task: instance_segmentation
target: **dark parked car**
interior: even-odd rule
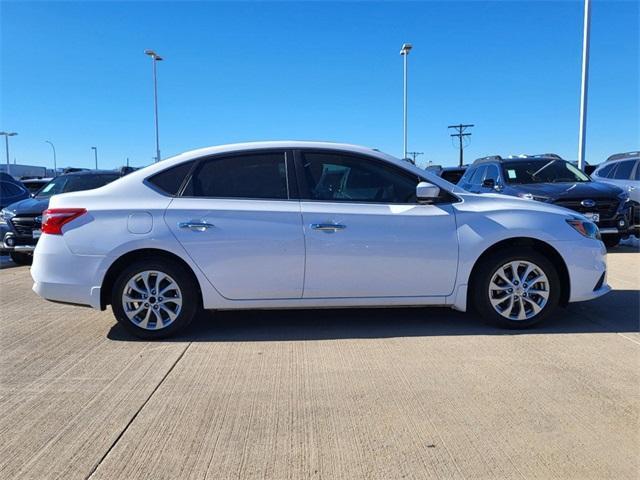
[[[31,194],[36,194],[38,191],[52,180],[52,178],[34,177],[26,178],[24,177],[20,179],[22,183],[27,189]]]
[[[94,171],[80,171],[59,176],[55,178],[39,190],[35,196],[11,204],[0,211],[0,237],[2,241],[1,250],[10,254],[14,262],[21,264],[30,264],[32,260],[32,255],[39,237],[42,212],[48,208],[49,200],[52,195],[77,191],[88,190],[103,186],[121,177],[120,173],[112,171]]]
[[[620,188],[600,182],[595,182],[587,175],[569,162],[554,154],[539,155],[511,157],[490,156],[476,160],[467,170],[458,185],[467,190],[476,193],[498,193],[551,203],[576,211],[594,221],[598,226],[604,242],[609,248],[618,244],[622,236],[626,235],[628,224],[628,195]]]
[[[12,203],[29,197],[29,193],[22,183],[15,179],[10,175],[0,171],[0,209]]]

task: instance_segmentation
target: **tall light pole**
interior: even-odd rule
[[[91,150],[95,151],[94,152],[95,164],[95,168],[97,171],[98,167],[98,162],[97,147],[93,146],[92,145]]]
[[[582,62],[581,83],[580,111],[579,132],[578,159],[578,167],[584,170],[585,160],[586,133],[587,117],[587,103],[588,87],[589,65],[590,28],[590,8],[591,0],[584,0],[583,36]]]
[[[54,178],[57,174],[57,165],[56,152],[54,144],[50,141],[48,140],[44,142],[47,143],[51,146],[51,147],[53,151],[54,171]]]
[[[163,57],[159,56],[155,51],[147,49],[143,52],[152,58],[153,71],[154,89],[154,99],[155,121],[156,147],[156,162],[160,161],[159,135],[158,118],[158,107],[157,84],[157,62],[163,60]]]
[[[6,132],[2,131],[0,134],[5,136],[6,161],[7,165],[7,173],[9,173],[10,158],[9,151],[9,146],[8,137],[19,135],[15,132]]]
[[[403,60],[403,158],[407,158],[408,153],[407,136],[408,122],[407,118],[408,112],[407,100],[408,96],[407,87],[407,69],[408,55],[413,46],[409,43],[404,43],[401,48],[400,55],[404,57]]]

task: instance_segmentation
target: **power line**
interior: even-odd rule
[[[461,124],[457,125],[451,125],[446,128],[450,129],[454,129],[459,133],[452,134],[449,136],[454,137],[458,137],[459,141],[459,166],[461,167],[463,164],[463,137],[467,137],[473,135],[469,132],[466,132],[466,129],[475,126],[472,124]]]
[[[412,157],[413,162],[412,162],[415,166],[416,162],[416,158],[418,155],[422,155],[425,153],[423,152],[407,152],[407,155],[411,155]]]

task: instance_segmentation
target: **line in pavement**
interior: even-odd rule
[[[111,445],[109,447],[104,454],[91,470],[85,478],[87,480],[91,478],[105,459],[116,445],[131,425],[135,420],[139,414],[175,367],[183,357],[193,342],[189,342],[177,358],[146,399],[141,405],[128,422]]]

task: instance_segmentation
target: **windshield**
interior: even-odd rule
[[[107,174],[93,175],[87,174],[85,175],[65,175],[57,177],[44,186],[37,194],[35,198],[47,198],[53,195],[64,193],[94,189],[105,185],[119,178],[119,174]]]
[[[588,176],[569,162],[562,160],[538,159],[534,160],[521,160],[503,163],[504,177],[507,183],[513,184],[554,183],[571,182],[589,182],[590,180]]]

